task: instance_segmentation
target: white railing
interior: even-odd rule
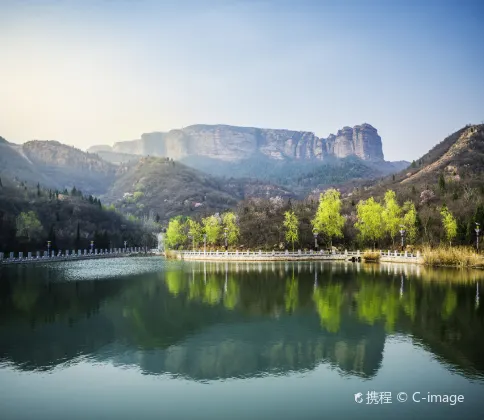
[[[35,254],[31,252],[24,253],[22,252],[17,253],[17,255],[13,252],[6,254],[0,251],[0,264],[33,262],[48,261],[62,261],[79,259],[98,258],[109,258],[134,254],[145,253],[145,248],[139,247],[127,247],[125,248],[121,248],[84,250],[60,251],[56,253],[53,251],[43,251],[43,253],[36,251]],[[146,252],[151,252],[151,250],[146,250]]]
[[[183,257],[194,258],[198,257],[205,258],[228,258],[235,259],[251,257],[260,258],[282,257],[291,258],[320,258],[325,257],[329,259],[332,258],[338,259],[355,257],[362,258],[363,253],[358,250],[356,251],[332,251],[305,251],[299,250],[295,252],[285,251],[249,251],[210,251],[197,250],[193,251],[180,251],[179,254]],[[406,252],[400,253],[396,251],[392,252],[386,251],[379,251],[380,255],[385,259],[400,259],[404,258],[409,259],[417,259],[421,256],[419,253],[415,254]]]

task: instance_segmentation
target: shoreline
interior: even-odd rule
[[[151,251],[144,252],[143,250],[134,251],[122,252],[113,252],[90,254],[80,254],[61,255],[53,256],[29,257],[7,258],[0,260],[0,266],[24,264],[30,264],[51,263],[56,262],[77,261],[95,259],[103,259],[120,258],[142,256],[142,255],[151,256],[158,255]]]
[[[173,259],[187,261],[222,261],[233,262],[294,261],[336,261],[359,262],[364,262],[363,254],[359,251],[345,251],[344,253],[314,252],[310,251],[286,252],[264,252],[260,251],[256,252],[245,251],[247,252],[209,251],[171,251],[164,254],[167,259]],[[423,264],[423,258],[419,253],[415,255],[407,253],[400,254],[396,252],[392,253],[389,252],[381,254],[378,262],[407,263],[416,264]]]

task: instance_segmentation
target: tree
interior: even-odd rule
[[[382,215],[385,231],[389,234],[392,241],[393,247],[395,242],[394,240],[398,232],[401,222],[401,213],[402,211],[396,199],[396,195],[394,191],[389,190],[385,193],[384,200],[385,203],[384,208]]]
[[[418,231],[417,220],[417,212],[414,203],[411,201],[406,201],[403,206],[403,210],[404,214],[402,219],[402,223],[404,226],[406,231],[407,239],[409,243],[415,243],[417,236]]]
[[[364,240],[370,240],[373,244],[374,249],[376,246],[376,241],[382,237],[384,233],[384,224],[382,215],[383,211],[383,206],[371,197],[366,200],[367,201],[361,200],[357,205],[357,218],[358,220],[355,224],[355,228],[359,230],[361,239]]]
[[[456,220],[445,204],[444,204],[441,209],[440,213],[442,217],[442,222],[444,229],[446,238],[449,242],[450,246],[452,246],[452,240],[456,237],[457,233],[457,222]]]
[[[237,218],[234,212],[226,212],[222,217],[224,228],[227,229],[227,240],[229,245],[235,245],[238,240],[240,235],[240,231],[237,222]]]
[[[27,237],[29,241],[37,240],[41,234],[43,230],[42,225],[34,211],[20,213],[16,220],[16,237]]]
[[[196,221],[192,219],[188,219],[187,224],[188,222],[188,235],[190,235],[192,239],[194,247],[198,246],[198,244],[202,241],[203,237],[203,229],[201,225]]]
[[[219,218],[214,215],[210,216],[202,219],[202,224],[204,228],[204,231],[207,236],[207,243],[212,245],[216,244],[220,236],[221,230],[222,228],[220,224]]]
[[[185,243],[187,239],[185,232],[185,227],[181,216],[177,216],[177,217],[170,219],[166,233],[165,241],[167,245],[171,247],[175,247],[181,245]]]
[[[292,243],[293,253],[294,251],[294,243],[298,241],[298,229],[299,223],[297,217],[293,211],[286,211],[284,214],[285,219],[284,220],[284,226],[286,230],[285,236],[285,240]]]
[[[443,174],[440,174],[439,180],[438,182],[439,188],[442,194],[443,193],[444,193],[446,189],[446,185],[445,178]]]
[[[325,193],[320,195],[319,205],[314,218],[311,222],[314,231],[320,233],[329,239],[330,247],[332,247],[332,241],[333,237],[342,237],[343,235],[342,231],[345,223],[345,219],[341,214],[341,206],[340,193],[334,189],[328,189]]]

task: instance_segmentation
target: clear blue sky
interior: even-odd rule
[[[144,132],[168,130],[198,123],[222,123],[236,125],[307,130],[324,137],[346,125],[351,126],[365,122],[375,125],[383,139],[385,158],[392,160],[413,160],[464,124],[484,122],[484,1],[392,1],[306,1],[302,0],[150,1],[90,1],[0,0],[0,135],[12,141],[21,142],[31,139],[55,139],[84,149],[94,144],[105,144],[137,138]]]

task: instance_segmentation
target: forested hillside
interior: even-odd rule
[[[123,247],[124,239],[132,246],[152,246],[154,242],[152,231],[159,231],[159,227],[152,221],[128,220],[122,215],[109,208],[103,206],[100,200],[92,196],[84,196],[80,190],[74,189],[63,191],[48,189],[23,182],[12,181],[5,178],[0,178],[0,250],[4,252],[46,250],[46,241],[51,240],[53,250],[60,249],[82,249],[89,248],[90,243],[93,239],[96,248]]]
[[[128,213],[138,216],[145,214],[155,214],[157,219],[167,223],[169,218],[175,215],[201,215],[229,209],[235,207],[240,200],[247,196],[260,196],[269,197],[278,195],[292,197],[292,192],[273,185],[248,179],[226,179],[211,176],[180,163],[166,158],[146,157],[125,166],[118,171],[118,177],[103,199],[110,203],[124,213]]]

